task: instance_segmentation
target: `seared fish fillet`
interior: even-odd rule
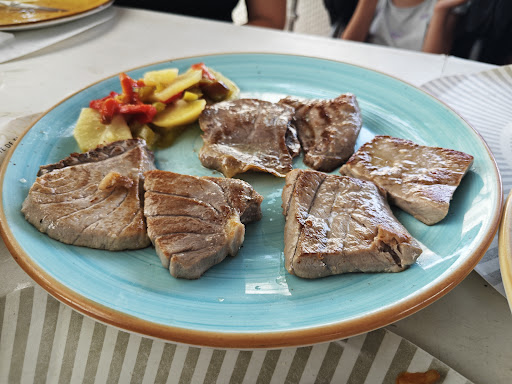
[[[372,181],[380,188],[386,191],[390,202],[399,207],[424,223],[430,225],[434,224],[442,220],[448,214],[450,202],[457,187],[473,163],[473,156],[456,150],[418,145],[412,141],[388,136],[376,136],[372,141],[365,144],[358,150],[340,170],[341,174]]]
[[[283,99],[278,103],[289,105],[295,108],[294,124],[304,153],[304,164],[316,170],[330,172],[344,163],[354,153],[354,147],[362,125],[362,117],[356,97],[352,94],[343,94],[334,99],[328,100],[313,100],[301,101],[290,97]]]
[[[262,218],[260,205],[263,198],[247,183],[242,180],[207,177],[198,177],[157,170],[145,172],[145,203],[144,210],[147,221],[148,234],[164,267],[169,269],[171,274],[176,278],[197,279],[207,270],[222,261],[228,255],[235,256],[244,240],[245,224]]]
[[[373,183],[344,176],[331,175],[316,171],[295,169],[288,174],[282,196],[283,210],[286,220],[284,235],[285,247],[284,251],[286,268],[291,274],[310,279],[351,272],[399,272],[414,263],[422,251],[418,243],[397,220],[393,215],[385,198]]]
[[[123,140],[83,153],[75,153],[57,163],[41,167],[37,178],[22,206],[22,211],[26,219],[40,231],[55,239],[68,244],[108,250],[138,249],[151,245],[146,233],[146,227],[141,200],[142,176],[144,172],[154,168],[153,155],[147,148],[144,140]]]
[[[204,144],[200,151],[199,156],[201,162],[205,167],[221,171],[227,177],[231,177],[237,174],[249,171],[267,172],[283,178],[292,168],[292,159],[299,154],[300,148],[295,129],[291,124],[294,110],[288,106],[255,99],[240,99],[217,103],[206,107],[199,119]]]

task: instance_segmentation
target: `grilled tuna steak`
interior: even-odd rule
[[[244,240],[245,228],[244,224],[260,219],[262,196],[255,192],[249,184],[241,180],[206,177],[198,177],[157,170],[145,172],[145,205],[144,210],[147,221],[148,234],[164,267],[169,269],[171,274],[176,278],[197,279],[211,267],[221,262],[228,255],[235,256]]]
[[[345,162],[354,153],[354,147],[362,125],[361,113],[355,96],[351,94],[343,94],[333,100],[315,100],[301,101],[290,97],[283,99],[278,103],[289,105],[295,109],[294,123],[304,154],[304,164],[316,170],[330,172]]]
[[[285,267],[292,274],[305,278],[315,278],[351,272],[398,272],[413,264],[421,253],[421,249],[418,243],[394,217],[385,198],[373,183],[344,176],[331,175],[316,171],[295,169],[288,174],[282,195],[283,205],[283,212],[286,217],[285,232]]]
[[[389,201],[415,217],[426,224],[431,225],[440,221],[448,214],[450,202],[457,187],[473,163],[473,156],[455,150],[417,145],[411,141],[387,136],[376,136],[372,141],[363,145],[339,171],[343,174],[372,181],[380,188],[386,191]]]
[[[154,168],[152,153],[148,150],[143,140],[133,140],[120,141],[80,154],[75,153],[58,163],[41,167],[39,174],[22,206],[22,211],[28,221],[41,231],[51,237],[64,243],[94,248],[110,250],[137,249],[151,245],[147,234],[141,199],[142,184],[141,179],[144,172]]]
[[[291,123],[294,111],[291,107],[265,101],[253,99],[240,99],[238,100],[221,102],[206,107],[199,119],[199,123],[202,130],[204,144],[200,151],[199,156],[201,163],[206,167],[220,171],[227,177],[252,170],[253,171],[267,172],[283,178],[292,168],[292,159],[300,153],[300,147],[295,130]]]

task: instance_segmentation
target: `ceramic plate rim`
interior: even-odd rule
[[[415,313],[443,296],[456,286],[470,273],[480,260],[490,245],[498,229],[503,201],[499,197],[496,206],[490,217],[489,229],[481,243],[477,245],[474,251],[456,268],[449,271],[443,279],[420,290],[412,297],[400,300],[394,305],[379,309],[370,315],[327,325],[314,326],[303,329],[273,332],[229,332],[194,330],[154,323],[107,307],[93,301],[77,293],[45,273],[23,250],[9,228],[3,205],[0,203],[0,231],[7,247],[18,264],[40,285],[51,295],[72,308],[100,322],[135,333],[168,341],[207,347],[232,348],[242,349],[277,348],[310,345],[358,335],[387,325]],[[502,196],[501,177],[492,153],[480,134],[451,108],[441,101],[420,88],[393,76],[366,67],[337,60],[327,59],[304,55],[281,54],[262,52],[227,52],[174,58],[142,65],[125,71],[126,72],[171,61],[231,55],[261,55],[299,57],[342,64],[359,68],[386,76],[415,89],[438,102],[440,106],[452,112],[470,128],[482,142],[493,165],[493,171],[496,177],[497,196]],[[91,84],[73,93],[50,108],[28,127],[16,142],[14,147],[6,156],[0,170],[0,198],[3,202],[3,186],[5,174],[12,155],[26,133],[52,110],[86,89],[118,75],[117,73]]]

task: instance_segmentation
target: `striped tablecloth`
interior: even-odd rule
[[[512,64],[475,74],[450,76],[437,79],[424,84],[422,88],[454,109],[471,125],[478,131],[487,143],[496,159],[502,178],[504,195],[507,196],[512,187]],[[505,293],[500,271],[498,255],[498,240],[496,236],[485,255],[475,269],[480,275],[502,294],[505,295]]]
[[[27,286],[0,298],[0,383],[179,383],[232,383],[276,384],[311,383],[343,383],[394,384],[398,374],[403,371],[418,372],[435,369],[441,374],[441,384],[471,384],[468,380],[446,365],[410,342],[387,330],[382,329],[348,339],[302,347],[273,350],[227,350],[197,347],[163,342],[127,332],[102,324],[82,315],[54,299],[38,286]]]

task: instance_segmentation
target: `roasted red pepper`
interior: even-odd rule
[[[176,94],[168,99],[164,101],[162,103],[169,104],[181,98],[184,92],[183,91]]]
[[[89,107],[94,109],[98,111],[101,116],[101,120],[103,124],[109,124],[115,114],[119,113],[119,103],[116,98],[119,95],[115,92],[111,92],[109,95],[101,99],[93,100],[90,102]]]
[[[156,108],[152,105],[141,102],[136,91],[134,89],[145,85],[142,81],[134,80],[124,73],[119,76],[121,83],[122,93],[111,92],[109,95],[101,99],[91,101],[89,107],[99,111],[101,115],[101,119],[104,124],[110,123],[115,114],[129,115],[134,118],[139,122],[143,124],[151,122],[154,116],[157,112]]]
[[[138,104],[127,104],[121,105],[119,110],[121,114],[129,115],[133,115],[133,116],[139,123],[143,124],[150,123],[153,119],[157,112],[157,109],[153,105],[140,103]]]
[[[122,92],[119,98],[122,102],[127,103],[134,103],[135,101],[135,94],[133,89],[136,84],[136,82],[124,73],[121,73],[119,76]]]
[[[200,62],[200,63],[193,64],[191,67],[192,69],[197,70],[199,69],[202,70],[202,76],[207,79],[215,82],[216,78],[215,76],[204,63]]]

